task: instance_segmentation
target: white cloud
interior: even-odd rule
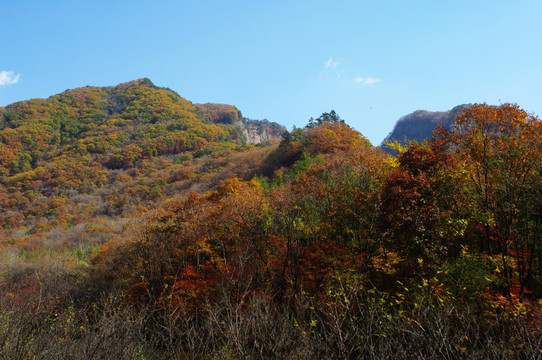
[[[0,86],[3,86],[15,84],[19,81],[20,75],[21,74],[16,74],[12,71],[6,71],[4,70],[0,72]]]
[[[380,81],[380,79],[376,78],[369,77],[365,79],[365,84],[371,85],[372,84],[376,83]]]
[[[340,62],[333,61],[333,58],[331,58],[325,62],[324,63],[324,68],[326,69],[330,68],[332,69],[336,69],[339,63]]]
[[[366,78],[356,77],[355,80],[358,83],[367,85],[371,85],[381,81],[381,79],[369,77]]]

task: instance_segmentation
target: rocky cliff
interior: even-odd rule
[[[274,138],[280,138],[286,129],[281,125],[275,122],[270,122],[266,119],[262,120],[254,120],[243,117],[241,113],[235,106],[224,104],[207,103],[205,104],[194,104],[201,114],[205,121],[215,124],[225,124],[237,126],[245,142],[251,144],[257,144],[266,142]]]
[[[403,144],[406,144],[411,141],[422,142],[432,136],[432,132],[440,125],[441,125],[448,129],[451,125],[455,114],[462,108],[469,105],[459,105],[450,110],[441,112],[435,112],[423,110],[418,110],[402,117],[397,122],[393,129],[383,141],[381,145],[384,150],[388,152],[394,152],[385,144],[390,141],[397,141]]]

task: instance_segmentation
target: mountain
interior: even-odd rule
[[[67,238],[82,239],[92,237],[98,241],[121,228],[125,218],[130,214],[154,207],[158,203],[178,194],[193,191],[203,192],[215,188],[225,179],[236,176],[242,179],[250,176],[273,148],[268,146],[277,142],[285,128],[275,123],[245,119],[235,106],[219,104],[193,104],[169,89],[157,87],[148,79],[141,79],[109,87],[85,87],[66,91],[48,98],[17,102],[0,109],[0,237],[8,238],[13,243],[33,243],[28,238],[34,237],[38,243],[49,242],[60,245]],[[252,144],[268,142],[257,147]]]
[[[222,104],[207,103],[205,104],[195,104],[201,115],[206,120],[215,124],[227,124],[237,126],[241,131],[242,137],[244,141],[250,144],[258,144],[281,136],[287,130],[282,126],[277,123],[266,120],[254,120],[243,117],[240,111],[235,107],[230,105]]]
[[[413,141],[422,142],[432,136],[432,132],[440,125],[441,125],[448,129],[451,125],[455,114],[466,105],[459,105],[448,111],[438,112],[434,112],[423,110],[418,110],[402,117],[397,121],[393,129],[383,141],[381,145],[383,149],[389,152],[394,152],[385,144],[390,141],[398,141],[403,144]]]

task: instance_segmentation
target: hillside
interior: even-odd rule
[[[466,105],[459,105],[448,111],[438,112],[434,112],[423,110],[418,110],[402,117],[397,121],[393,129],[382,142],[381,146],[387,151],[394,152],[386,146],[386,143],[390,141],[398,141],[403,144],[406,144],[410,141],[414,141],[421,142],[427,139],[431,138],[433,131],[440,125],[448,129],[451,125],[454,117],[457,112]]]
[[[448,359],[537,359],[542,343],[542,121],[513,104],[469,106],[459,110],[452,126],[435,132],[429,142],[408,144],[397,157],[382,152],[332,111],[287,132],[271,146],[244,145],[235,123],[243,120],[236,108],[225,105],[193,105],[143,80],[113,88],[77,89],[79,106],[56,105],[53,98],[9,105],[4,112],[3,149],[21,149],[17,152],[3,152],[2,199],[3,222],[0,237],[0,357],[11,359],[110,359],[241,359]],[[146,93],[126,103],[122,97],[125,92]],[[117,134],[116,140],[105,140],[109,130]],[[145,103],[129,112],[131,102]],[[117,129],[120,120],[127,131]],[[93,146],[102,140],[107,146]],[[63,94],[72,100],[73,92]]]
[[[249,175],[269,150],[265,147],[255,147],[250,145],[279,138],[284,129],[279,125],[265,121],[250,121],[240,116],[240,112],[234,106],[217,104],[194,105],[171,90],[157,87],[147,78],[109,87],[87,87],[69,90],[45,99],[35,99],[12,104],[0,109],[0,237],[9,238],[10,243],[33,244],[54,243],[62,247],[66,239],[76,239],[77,243],[100,242],[116,229],[121,229],[127,215],[152,206],[175,194],[192,191],[204,191],[215,188],[223,179],[235,176],[243,178]],[[232,114],[231,120],[226,120],[226,114]]]
[[[224,124],[237,126],[240,129],[243,141],[250,144],[259,144],[279,137],[287,130],[282,126],[274,122],[270,122],[267,120],[254,120],[243,117],[241,113],[238,109],[231,105],[207,103],[205,104],[195,104],[195,105],[202,117],[204,119],[215,124]]]

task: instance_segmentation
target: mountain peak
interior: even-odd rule
[[[432,132],[440,125],[449,128],[453,121],[455,114],[461,109],[470,105],[466,104],[459,105],[448,111],[439,111],[417,110],[409,114],[402,116],[396,123],[393,129],[382,142],[381,145],[386,151],[391,152],[391,151],[386,145],[387,142],[392,141],[397,141],[403,144],[413,141],[422,142],[427,139],[432,137]]]

